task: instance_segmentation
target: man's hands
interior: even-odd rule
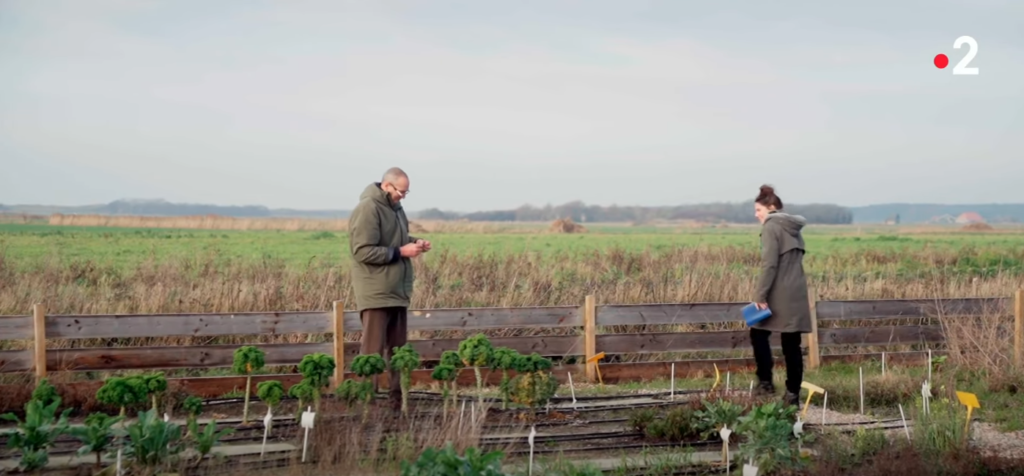
[[[410,243],[403,246],[399,249],[402,257],[410,258],[415,257],[422,253],[422,246],[418,243]]]
[[[400,248],[400,253],[402,257],[412,258],[430,250],[431,246],[430,242],[425,240],[420,239],[413,243],[406,244]]]
[[[756,303],[755,305],[758,310],[762,310],[767,309],[768,306],[767,303]]]

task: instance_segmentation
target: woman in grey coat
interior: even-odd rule
[[[802,263],[806,248],[800,231],[806,224],[804,217],[782,213],[783,204],[771,186],[763,185],[755,201],[755,215],[761,223],[761,276],[757,284],[753,301],[759,309],[769,308],[773,315],[750,327],[750,336],[759,380],[758,393],[762,395],[773,395],[775,391],[772,381],[773,359],[769,342],[771,331],[780,333],[786,368],[786,388],[784,403],[798,405],[803,373],[803,363],[801,349],[801,333],[811,333],[811,320],[806,279]]]

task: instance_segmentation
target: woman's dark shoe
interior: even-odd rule
[[[799,406],[799,398],[798,394],[794,394],[794,393],[787,390],[783,397],[783,403],[786,405],[795,406]]]
[[[775,394],[775,389],[773,383],[769,381],[770,382],[760,382],[756,388],[755,387],[754,396],[757,397],[771,396]]]

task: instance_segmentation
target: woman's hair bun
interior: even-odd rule
[[[777,210],[782,209],[783,205],[781,199],[776,195],[773,187],[766,184],[760,187],[760,192],[756,198],[755,202],[765,206],[773,206]]]

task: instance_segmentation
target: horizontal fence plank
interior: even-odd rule
[[[582,326],[579,306],[552,306],[547,307],[483,308],[463,308],[418,310],[412,309],[408,311],[408,330],[470,330],[500,328],[518,328],[525,327],[546,328]],[[344,327],[346,332],[362,331],[362,324],[358,312],[351,311],[344,313]]]
[[[242,345],[205,345],[199,346],[135,347],[110,347],[59,349],[48,349],[47,354],[47,368],[51,371],[74,371],[176,369],[227,368],[232,367],[234,351]],[[581,338],[577,336],[548,336],[544,337],[497,337],[489,339],[494,347],[508,347],[525,354],[536,352],[545,357],[560,357],[583,354]],[[333,343],[278,344],[254,344],[265,352],[265,365],[271,366],[288,365],[297,365],[305,355],[319,352],[333,355]],[[457,351],[460,339],[437,339],[433,340],[412,340],[408,341],[425,362],[439,360],[443,350]],[[32,369],[32,351],[2,351],[0,355],[0,373],[20,372]],[[350,364],[360,351],[360,342],[345,342],[345,361]]]
[[[740,303],[690,303],[618,305],[605,305],[597,306],[597,313],[596,322],[598,326],[625,325],[684,324],[730,322],[743,321],[741,308],[748,303]]]
[[[911,318],[939,317],[943,315],[982,315],[995,312],[1007,312],[1012,299],[1008,298],[954,298],[948,299],[873,300],[841,301],[819,301],[816,308],[818,320],[842,320],[896,318],[906,317]]]
[[[199,346],[137,347],[56,349],[50,349],[47,353],[47,367],[51,370],[86,371],[104,370],[202,368],[230,368],[233,363],[233,354],[241,345],[209,345]],[[305,355],[319,352],[331,354],[333,347],[332,343],[305,343],[301,344],[264,344],[256,345],[265,352],[265,366],[297,365]]]
[[[530,354],[535,352],[544,357],[563,357],[573,355],[583,355],[584,351],[581,336],[535,336],[533,337],[490,337],[489,340],[493,347],[508,347],[522,354]],[[442,353],[447,350],[458,351],[458,346],[462,339],[432,339],[430,340],[409,340],[410,345],[420,354],[421,361],[439,361]],[[359,355],[360,343],[356,342],[345,342],[345,361],[350,362]]]
[[[254,312],[250,313],[205,314],[135,314],[113,315],[50,315],[46,317],[46,338],[76,339],[81,338],[127,338],[150,337],[242,335],[271,334],[321,333],[332,332],[329,312],[276,312],[264,313]]]
[[[34,339],[33,316],[0,316],[0,337],[4,340]]]
[[[596,351],[608,354],[647,353],[701,351],[715,351],[741,349],[750,349],[749,331],[716,331],[712,332],[670,333],[601,334],[597,334],[596,339],[597,344]],[[782,344],[778,333],[771,333],[770,341],[776,348]]]
[[[878,327],[831,328],[819,328],[819,345],[823,347],[843,345],[868,346],[902,345],[928,343],[937,343],[946,342],[942,326],[880,326]]]
[[[0,351],[0,373],[4,373],[28,371],[33,369],[33,350],[18,350],[16,351]]]
[[[734,358],[628,363],[602,364],[600,368],[603,382],[610,384],[650,381],[656,379],[668,380],[674,362],[676,378],[710,377],[714,375],[715,365],[722,372],[752,371],[755,366],[753,358]],[[245,389],[245,377],[239,376],[218,377],[168,378],[168,391],[184,391],[203,398],[216,398],[232,392],[241,391]],[[95,393],[103,383],[99,381],[82,381],[67,383],[53,382],[68,408],[79,408],[83,413],[99,410],[94,398]],[[0,394],[20,397],[0,400],[0,413],[13,410],[20,410],[31,393],[31,386],[19,385],[0,385]],[[886,352],[886,364],[917,365],[927,362],[926,352]],[[881,353],[822,355],[822,362],[826,364],[863,362],[869,360],[880,361]],[[558,366],[552,369],[552,374],[562,384],[568,383],[568,373],[573,373],[575,382],[583,382],[583,365],[574,364]],[[286,389],[302,380],[298,374],[254,375],[252,385],[269,380],[281,381]],[[431,376],[432,370],[422,369],[411,372],[413,385],[435,385]],[[461,388],[477,385],[472,368],[462,368],[456,380]],[[502,372],[483,369],[481,373],[482,380],[488,385],[499,385]],[[385,391],[389,381],[386,373],[380,381],[380,390]],[[556,394],[563,396],[569,395],[568,389],[560,388]],[[783,359],[775,359],[776,368],[784,367]],[[344,378],[359,379],[352,373],[346,372]],[[510,370],[509,376],[514,377],[516,373]],[[937,350],[934,355],[946,355]]]

